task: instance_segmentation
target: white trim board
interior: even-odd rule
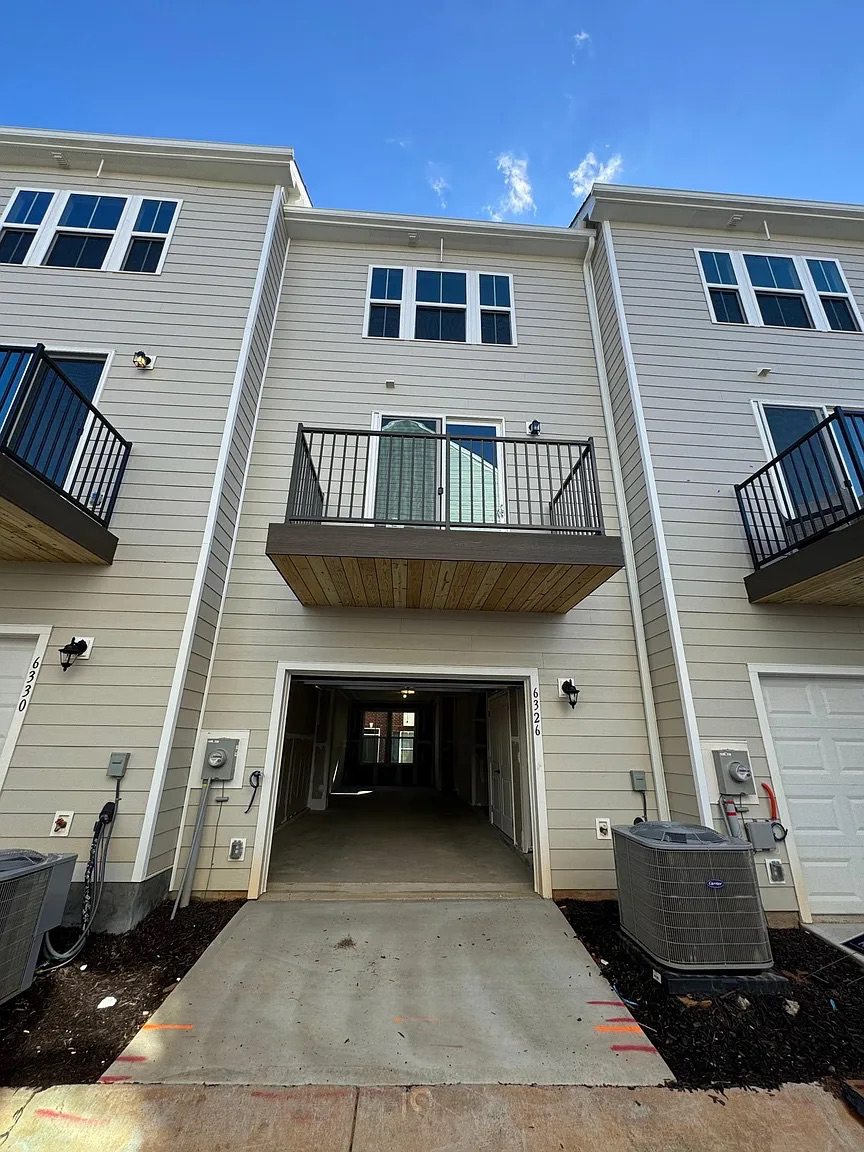
[[[0,791],[2,791],[18,738],[20,734],[44,658],[52,629],[50,625],[20,625],[0,625],[0,638],[5,636],[30,638],[34,639],[34,647],[17,708],[13,716],[5,739],[0,749]]]
[[[483,679],[505,683],[523,682],[528,736],[528,777],[531,800],[534,877],[535,890],[543,897],[552,898],[552,880],[541,725],[532,724],[531,701],[540,699],[539,676],[537,668],[502,668],[401,664],[363,664],[346,667],[344,663],[322,662],[296,666],[290,661],[279,661],[277,665],[267,743],[263,768],[247,898],[255,899],[264,894],[272,844],[287,704],[292,676],[331,674],[374,677],[387,676],[477,680]]]
[[[248,365],[254,329],[258,314],[277,222],[283,214],[281,186],[275,186],[239,353],[225,418],[225,423],[213,480],[213,487],[192,587],[157,753],[132,875],[132,882],[139,882],[145,879],[168,768],[169,759],[178,720],[183,690],[191,657],[192,646],[214,539],[216,521],[233,441],[246,370]]]
[[[601,225],[604,238],[615,310],[619,328],[638,443],[644,471],[646,492],[655,539],[661,587],[681,700],[686,737],[693,771],[697,802],[701,821],[707,826],[714,827],[710,791],[703,763],[697,719],[673,583],[656,481],[634,355],[632,350],[610,223],[605,219]]]

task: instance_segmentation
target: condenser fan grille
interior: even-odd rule
[[[621,927],[641,948],[659,963],[673,968],[693,970],[732,970],[765,969],[773,964],[766,921],[759,895],[752,850],[748,844],[727,841],[700,844],[694,835],[689,843],[642,842],[627,829],[614,828],[613,832]]]
[[[0,882],[0,1002],[15,993],[23,982],[33,943],[34,933],[38,924],[50,875],[50,870],[44,869]]]

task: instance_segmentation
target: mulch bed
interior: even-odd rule
[[[620,938],[616,902],[563,901],[560,906],[574,930],[603,971],[621,999],[636,1002],[631,1010],[683,1088],[723,1088],[731,1086],[773,1088],[788,1082],[811,1082],[864,1077],[864,968],[827,943],[801,929],[771,930],[771,940],[776,969],[789,978],[793,988],[788,997],[798,1005],[797,1015],[788,1014],[783,996],[749,994],[750,1008],[739,1007],[736,993],[721,995],[706,1002],[685,1002],[664,992],[652,978],[650,966],[634,956]]]
[[[65,967],[37,976],[30,990],[0,1006],[0,1085],[46,1087],[56,1084],[95,1082],[243,904],[243,900],[195,901],[170,920],[171,903],[161,904],[132,930],[122,935],[92,934],[79,957]],[[58,945],[68,947],[76,933],[63,930],[52,934]],[[107,996],[116,997],[116,1006],[99,1010],[96,1006]]]

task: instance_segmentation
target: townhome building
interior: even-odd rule
[[[753,816],[771,816],[771,792],[789,836],[757,864],[767,909],[800,911],[804,918],[864,913],[864,485],[864,334],[860,309],[864,296],[864,214],[861,207],[597,185],[573,225],[592,234],[591,275],[601,333],[604,374],[624,490],[623,518],[631,538],[667,789],[674,817],[722,827],[716,754],[732,751],[754,771],[739,795]]]
[[[615,894],[611,826],[648,817],[712,825],[762,817],[757,868],[766,909],[779,915],[861,914],[864,694],[857,520],[862,492],[861,209],[598,185],[569,229],[313,209],[290,150],[4,130],[0,134],[0,516],[0,845],[77,852],[82,879],[93,822],[123,772],[100,923],[121,930],[166,895],[271,897]]]

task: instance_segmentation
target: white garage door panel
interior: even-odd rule
[[[812,913],[864,915],[864,678],[835,678],[765,677],[763,684],[769,720],[795,840],[811,905]]]
[[[1,750],[20,699],[26,673],[29,667],[35,647],[34,639],[28,637],[0,637],[0,750]]]

